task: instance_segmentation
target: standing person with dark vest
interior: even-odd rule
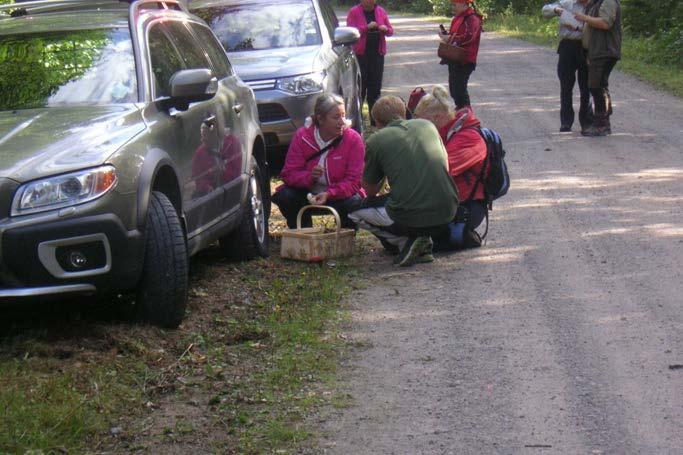
[[[468,90],[468,83],[471,73],[475,72],[482,28],[482,18],[471,5],[473,0],[451,0],[451,4],[453,15],[448,35],[445,39],[450,43],[465,49],[466,55],[463,63],[448,62],[449,76],[449,91],[456,104],[457,110],[471,105]]]
[[[611,134],[611,128],[610,117],[612,113],[612,106],[608,80],[611,72],[621,56],[622,29],[620,0],[590,0],[586,8],[586,14],[576,13],[575,18],[585,23],[583,39],[583,47],[587,49],[588,65],[588,85],[593,98],[595,112],[593,125],[581,133],[586,136],[603,136]]]
[[[393,36],[393,28],[390,23],[386,11],[376,4],[376,0],[360,0],[360,4],[353,7],[349,12],[347,18],[347,25],[357,28],[361,35],[359,41],[352,47],[360,65],[362,82],[361,93],[361,104],[367,99],[369,112],[372,112],[373,105],[380,96],[382,85],[384,65],[384,57],[387,51],[386,36]],[[371,124],[375,125],[374,120],[371,119]]]
[[[580,94],[579,122],[583,131],[591,126],[593,116],[588,85],[588,67],[582,41],[584,23],[575,20],[574,13],[585,13],[585,6],[589,0],[561,0],[545,5],[542,9],[542,13],[545,18],[560,16],[559,24],[559,32],[560,40],[557,51],[559,56],[557,70],[561,90],[560,99],[560,132],[570,132],[576,115],[573,107],[573,89],[577,78]]]

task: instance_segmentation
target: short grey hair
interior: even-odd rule
[[[314,106],[313,119],[313,123],[318,127],[318,116],[325,116],[335,108],[339,106],[344,106],[344,102],[343,98],[335,94],[331,93],[324,93],[317,97]]]
[[[395,120],[405,119],[406,113],[406,107],[404,101],[400,98],[396,96],[383,96],[376,101],[372,108],[371,114],[373,119],[383,125],[387,125]]]
[[[427,119],[432,119],[440,115],[445,115],[452,117],[455,115],[456,107],[453,100],[444,86],[440,85],[435,85],[431,94],[428,94],[422,97],[414,111],[414,116]]]

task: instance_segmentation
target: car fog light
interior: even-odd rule
[[[82,252],[78,251],[72,251],[69,256],[69,261],[71,265],[75,268],[82,268],[86,266],[88,261],[86,256]]]

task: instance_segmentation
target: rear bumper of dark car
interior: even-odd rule
[[[88,293],[124,290],[134,287],[141,275],[144,256],[144,237],[138,230],[128,231],[115,214],[101,214],[84,217],[19,226],[6,225],[0,228],[0,300],[75,293]]]

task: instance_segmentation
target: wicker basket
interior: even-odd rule
[[[334,208],[327,206],[308,205],[301,208],[297,216],[297,228],[284,231],[281,237],[281,257],[291,259],[310,262],[320,262],[328,259],[353,255],[355,233],[354,229],[342,229],[339,214]],[[320,209],[329,210],[335,218],[336,224],[336,231],[328,232],[326,228],[322,227],[301,228],[302,213],[311,209]]]

